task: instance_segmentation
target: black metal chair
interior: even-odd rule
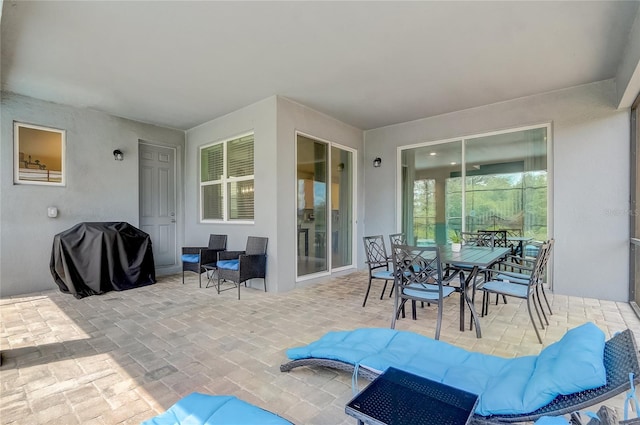
[[[443,312],[443,299],[455,292],[455,288],[443,284],[441,260],[438,247],[418,247],[403,245],[392,245],[392,253],[394,274],[395,300],[391,328],[394,329],[396,321],[401,312],[404,312],[404,306],[407,300],[412,300],[412,313],[414,320],[416,316],[416,301],[431,303],[437,304],[438,309],[435,339],[439,339]]]
[[[498,247],[510,247],[507,237],[507,230],[478,230],[478,233],[483,234],[492,234],[493,236],[492,244],[489,246]]]
[[[387,286],[388,281],[392,281],[394,279],[392,271],[390,268],[389,264],[391,260],[387,253],[383,237],[382,235],[377,235],[373,236],[367,236],[363,237],[366,257],[366,263],[368,267],[369,275],[369,280],[362,307],[365,307],[368,296],[371,288],[372,280],[376,279],[380,280],[384,280],[384,286],[379,299],[382,299]]]
[[[264,280],[264,291],[267,292],[266,281],[266,257],[268,238],[262,237],[248,236],[245,251],[222,251],[218,253],[218,259],[217,263],[218,271],[218,277],[217,292],[221,292],[220,285],[222,280],[234,283],[238,290],[238,299],[240,299],[240,287],[242,283],[246,283],[249,279],[260,278]]]
[[[197,273],[199,276],[199,285],[201,288],[201,274],[207,271],[204,267],[204,265],[210,265],[214,267],[217,260],[218,252],[226,250],[227,239],[227,235],[223,235],[211,234],[209,238],[209,243],[207,247],[182,247],[182,254],[181,258],[182,264],[182,282],[184,285],[184,272],[189,271]]]
[[[541,293],[546,303],[549,315],[553,314],[552,310],[544,289],[544,278],[555,240],[552,238],[546,242],[549,247],[545,250],[541,250],[543,242],[531,242],[532,246],[536,246],[535,257],[522,257],[518,255],[513,255],[508,257],[502,262],[497,264],[492,271],[495,280],[508,280],[512,282],[526,285],[531,277],[532,271],[539,256],[542,255],[541,262],[542,272],[539,276],[540,281],[536,288],[539,293],[537,298],[541,309],[543,308],[539,294]]]
[[[478,285],[477,289],[484,291],[483,302],[483,314],[486,314],[488,306],[488,298],[487,294],[491,293],[518,298],[526,300],[527,308],[531,321],[539,341],[542,345],[542,340],[532,312],[532,305],[535,310],[542,329],[549,323],[539,298],[540,291],[539,287],[542,283],[544,271],[546,265],[545,258],[551,245],[551,241],[545,241],[540,248],[540,254],[536,260],[527,279],[523,273],[504,270],[494,279],[482,283]],[[509,265],[517,268],[517,264]],[[497,280],[498,276],[501,276],[501,280]]]
[[[404,233],[397,233],[393,234],[389,234],[389,238],[391,246],[396,245],[407,245],[407,241],[406,234]]]

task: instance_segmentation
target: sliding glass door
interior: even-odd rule
[[[297,277],[327,273],[333,270],[353,265],[353,196],[354,152],[331,144],[298,134],[297,141]]]
[[[401,150],[402,171],[401,180],[401,204],[402,228],[410,242],[420,244],[436,243],[441,244],[447,243],[452,232],[505,229],[512,236],[525,236],[537,240],[547,239],[547,204],[548,200],[547,163],[547,143],[548,125],[423,145]]]

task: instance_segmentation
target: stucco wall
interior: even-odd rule
[[[267,262],[267,291],[279,291],[277,253],[278,239],[275,196],[277,187],[276,118],[276,100],[274,96],[213,120],[187,131],[186,138],[185,194],[186,203],[185,210],[185,245],[206,245],[209,233],[228,235],[227,250],[245,250],[247,236],[268,237]],[[254,132],[255,182],[254,189],[255,197],[254,201],[255,215],[254,224],[217,223],[199,223],[199,148],[210,143],[229,139],[249,132]],[[253,282],[262,285],[261,279]]]
[[[297,225],[296,204],[297,200],[296,165],[296,132],[358,150],[353,160],[356,166],[356,190],[355,194],[356,212],[355,247],[358,254],[361,250],[361,243],[363,232],[363,210],[364,192],[361,185],[363,174],[362,160],[363,142],[363,131],[302,105],[285,98],[278,97],[277,171],[278,175],[277,208],[278,230],[280,241],[278,248],[278,256],[280,274],[279,279],[282,290],[294,289],[296,278],[295,262],[297,257]],[[362,262],[354,255],[354,267],[362,266]],[[311,283],[315,280],[308,280],[304,283]]]
[[[388,234],[397,227],[396,207],[397,147],[407,145],[548,122],[552,122],[552,212],[551,233],[556,240],[553,259],[553,286],[556,293],[620,301],[628,301],[629,227],[628,207],[629,187],[629,110],[615,110],[616,87],[613,79],[573,88],[386,127],[365,132],[365,165],[378,155],[384,159],[381,168],[365,167],[365,234]]]
[[[81,222],[90,221],[125,221],[138,226],[138,141],[143,140],[181,147],[184,142],[184,132],[140,123],[85,109],[79,109],[3,92],[1,103],[0,184],[0,297],[57,288],[49,270],[49,264],[53,236]],[[51,187],[13,184],[13,120],[66,130],[66,187]],[[114,161],[112,151],[118,147],[124,152],[125,161]],[[48,206],[58,207],[58,218],[47,218]]]
[[[186,205],[185,212],[185,240],[187,244],[203,244],[211,233],[228,234],[228,249],[244,249],[247,235],[268,237],[267,287],[269,292],[281,292],[295,288],[296,228],[295,131],[301,131],[319,138],[362,150],[362,131],[304,106],[277,96],[273,96],[187,131],[185,190]],[[215,141],[225,140],[250,131],[254,131],[255,165],[255,224],[211,223],[199,224],[198,163],[199,147]],[[254,284],[259,288],[262,283],[258,279]]]

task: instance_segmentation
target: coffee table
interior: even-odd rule
[[[357,419],[359,425],[367,424],[376,425],[461,425],[469,423],[478,402],[477,395],[391,367],[390,367],[347,404],[345,408],[345,413]]]

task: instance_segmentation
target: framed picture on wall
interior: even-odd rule
[[[18,122],[14,122],[14,184],[27,184],[61,186],[65,186],[65,131],[63,130]]]

